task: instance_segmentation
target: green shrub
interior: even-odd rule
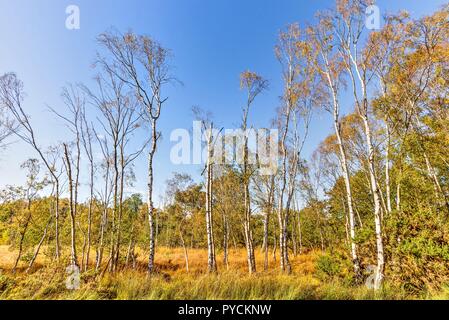
[[[317,259],[316,264],[316,269],[317,275],[320,279],[325,280],[331,278],[333,278],[340,274],[341,270],[341,264],[339,260],[334,256],[332,256],[328,254],[324,254]]]
[[[0,295],[5,292],[14,285],[14,280],[10,277],[6,275],[5,275],[0,272]]]

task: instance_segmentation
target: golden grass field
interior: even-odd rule
[[[289,300],[318,299],[398,299],[424,298],[409,296],[400,290],[388,286],[376,292],[361,285],[356,287],[341,280],[323,280],[315,275],[315,262],[321,253],[313,251],[291,258],[292,274],[288,275],[280,272],[278,265],[270,254],[270,267],[268,271],[263,271],[263,255],[259,248],[256,255],[258,272],[250,277],[247,272],[245,249],[231,249],[229,255],[229,269],[224,268],[222,254],[217,255],[218,274],[210,274],[206,273],[207,263],[207,251],[202,249],[189,249],[189,272],[186,272],[184,256],[182,248],[158,248],[156,256],[157,274],[149,277],[146,272],[146,253],[140,252],[136,270],[122,269],[113,274],[90,271],[82,273],[79,290],[68,290],[65,285],[65,267],[45,259],[44,255],[40,256],[34,269],[28,276],[24,272],[26,265],[23,261],[19,270],[14,276],[10,271],[16,255],[8,246],[0,246],[0,299],[133,299],[234,299],[254,300],[285,299]],[[448,295],[441,294],[435,298],[444,298]]]
[[[186,273],[186,269],[184,252],[182,248],[170,248],[162,247],[157,249],[155,258],[157,269],[162,273],[169,275],[183,274]],[[246,250],[242,249],[229,249],[229,270],[226,270],[226,266],[223,263],[223,258],[218,251],[217,262],[219,271],[243,271],[247,270]],[[312,274],[314,271],[314,262],[319,253],[317,252],[311,252],[304,255],[292,256],[291,261],[293,272],[303,275]],[[198,274],[204,273],[207,268],[207,250],[203,249],[188,249],[189,265],[189,273]],[[8,270],[12,268],[16,258],[17,252],[11,250],[9,246],[5,245],[0,245],[0,269]],[[144,271],[146,267],[147,255],[144,251],[139,250],[137,259],[138,261],[138,269]],[[41,253],[37,258],[34,269],[35,270],[52,262]],[[256,250],[256,260],[258,270],[263,270],[263,262],[264,258],[261,250]],[[278,272],[279,267],[279,263],[273,259],[270,251],[269,260],[269,269],[272,272]],[[22,261],[19,264],[19,270],[26,270],[27,264]],[[95,261],[95,252],[92,250],[90,259],[91,263]]]

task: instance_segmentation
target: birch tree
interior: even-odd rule
[[[82,116],[81,127],[81,134],[82,144],[89,163],[89,198],[87,222],[87,246],[86,255],[84,263],[84,271],[87,271],[89,267],[90,254],[92,241],[92,223],[94,200],[94,187],[95,165],[94,153],[93,149],[94,139],[95,138],[93,126],[89,124],[87,119],[86,112],[85,108],[83,108],[81,118]]]
[[[150,37],[143,35],[137,35],[131,32],[124,34],[110,32],[101,34],[98,39],[99,43],[106,49],[110,56],[108,58],[100,57],[98,62],[107,70],[134,90],[146,120],[150,128],[150,146],[148,156],[148,193],[147,198],[149,233],[149,253],[148,270],[150,274],[154,272],[155,241],[156,237],[155,222],[155,211],[153,199],[154,165],[154,158],[157,148],[158,142],[161,136],[157,126],[161,113],[162,109],[168,98],[163,95],[163,91],[166,85],[175,80],[170,74],[170,69],[169,62],[170,52],[157,42]]]
[[[76,213],[75,208],[76,206],[74,194],[75,194],[75,187],[74,185],[75,183],[73,175],[73,160],[70,154],[68,145],[64,143],[63,145],[64,151],[64,164],[66,171],[68,180],[69,196],[69,205],[70,223],[71,221],[70,230],[71,241],[70,246],[70,265],[74,266],[78,266],[77,254],[76,243]]]
[[[99,120],[108,139],[112,148],[112,156],[113,182],[112,186],[113,190],[113,200],[111,240],[110,259],[110,271],[114,271],[117,269],[120,253],[121,231],[121,226],[123,211],[124,189],[126,181],[127,171],[130,167],[135,159],[143,152],[146,144],[134,152],[129,151],[129,143],[135,131],[140,128],[141,116],[138,112],[137,104],[134,98],[125,91],[125,85],[121,80],[116,78],[110,71],[105,70],[103,74],[97,77],[98,94],[92,92],[85,86],[84,90],[89,95],[91,102],[100,112],[103,117]]]
[[[109,143],[107,139],[98,133],[94,128],[94,133],[100,147],[101,152],[103,156],[102,162],[100,166],[103,172],[103,184],[104,182],[103,190],[99,191],[99,198],[101,199],[102,209],[99,232],[97,242],[96,255],[95,270],[98,271],[102,265],[104,248],[105,237],[107,230],[109,218],[109,206],[111,201],[112,191],[113,188],[111,187],[113,182],[111,175],[111,155]]]
[[[339,43],[339,50],[347,73],[350,79],[354,101],[357,113],[362,120],[364,125],[371,192],[373,197],[377,255],[377,263],[376,274],[374,285],[376,289],[380,288],[384,275],[385,262],[381,215],[382,205],[378,179],[376,171],[375,154],[375,148],[373,142],[369,99],[368,94],[368,86],[373,76],[368,68],[367,61],[367,56],[371,52],[363,52],[362,42],[362,37],[365,24],[365,8],[372,2],[361,0],[340,0],[337,4],[337,13],[334,24],[334,31]]]
[[[14,120],[10,115],[7,108],[4,104],[0,103],[0,149],[1,149],[5,148],[8,144],[7,139],[13,135],[15,130],[17,130],[17,124]],[[4,76],[0,77],[1,78]]]
[[[214,223],[213,217],[214,209],[214,188],[213,184],[214,174],[214,152],[215,144],[218,138],[212,121],[207,124],[204,120],[203,122],[204,130],[207,148],[206,166],[204,172],[206,179],[205,183],[206,195],[206,206],[205,210],[207,239],[208,255],[208,272],[217,272],[217,267],[215,249],[214,231],[213,227]]]
[[[25,214],[19,219],[18,246],[18,253],[13,265],[12,272],[15,273],[22,256],[25,238],[30,225],[33,219],[32,217],[33,213],[32,208],[33,201],[38,197],[38,193],[46,186],[47,182],[46,178],[40,179],[39,175],[40,173],[40,165],[38,159],[29,159],[20,165],[21,169],[27,170],[26,176],[27,180],[24,187],[18,187],[8,186],[6,190],[2,193],[12,193],[24,199],[26,204],[24,210],[23,210]]]
[[[247,252],[248,268],[249,274],[252,274],[256,272],[256,264],[253,243],[253,237],[251,223],[251,206],[250,183],[254,169],[250,166],[249,161],[248,132],[248,118],[251,106],[257,96],[267,89],[269,83],[256,73],[249,71],[244,71],[240,77],[240,88],[246,90],[247,96],[246,104],[243,110],[242,123],[241,127],[243,134],[243,156],[242,175],[244,194],[244,216],[243,220],[245,240]]]
[[[264,216],[263,223],[263,240],[262,247],[264,254],[264,270],[267,271],[269,266],[268,256],[269,254],[269,233],[270,219],[275,209],[276,178],[276,175],[272,175],[262,176],[255,175],[253,178],[254,182],[255,196],[255,201],[260,210],[262,211]]]
[[[0,77],[0,105],[7,109],[10,113],[13,120],[17,122],[17,127],[13,127],[13,133],[23,141],[32,147],[38,154],[52,178],[53,183],[55,183],[55,255],[58,261],[60,257],[59,223],[59,197],[60,191],[59,176],[57,175],[55,167],[51,164],[45,155],[42,147],[38,144],[34,129],[31,124],[29,115],[25,111],[22,104],[24,99],[23,82],[13,73],[9,73]]]
[[[342,138],[342,127],[340,117],[340,96],[342,84],[342,79],[343,65],[340,58],[334,36],[330,17],[322,14],[316,28],[309,29],[309,33],[315,50],[319,53],[316,66],[326,86],[329,99],[329,103],[324,104],[326,109],[333,117],[333,124],[339,152],[339,158],[340,166],[345,185],[346,193],[346,204],[348,209],[350,242],[351,254],[355,278],[359,278],[361,274],[358,250],[355,238],[356,237],[354,207],[348,162],[345,148]]]
[[[76,229],[77,225],[76,218],[78,214],[78,198],[80,181],[81,161],[81,142],[82,120],[82,111],[85,105],[85,100],[76,87],[72,85],[63,89],[61,96],[69,112],[68,116],[53,109],[55,108],[50,108],[51,111],[65,122],[66,126],[73,135],[73,142],[69,144],[73,147],[74,151],[70,150],[68,143],[63,143],[64,157],[64,166],[68,177],[70,218],[71,218],[71,257],[70,261],[71,265],[78,265],[76,245]],[[84,261],[84,255],[80,265],[83,267]]]
[[[279,238],[281,270],[290,272],[291,268],[288,256],[288,234],[289,214],[295,192],[296,182],[301,155],[308,132],[313,108],[318,104],[322,93],[318,85],[315,71],[312,63],[314,59],[310,44],[305,39],[305,32],[296,24],[291,24],[286,30],[281,32],[275,49],[276,57],[281,65],[284,90],[281,100],[281,106],[278,111],[278,122],[281,134],[280,147],[281,163],[278,202],[278,222],[280,230]]]

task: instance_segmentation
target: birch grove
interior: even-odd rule
[[[47,264],[59,271],[68,266],[79,267],[81,274],[101,282],[106,273],[117,278],[127,270],[151,275],[151,281],[170,281],[184,272],[194,279],[202,272],[244,278],[252,281],[279,273],[288,280],[306,275],[321,285],[327,282],[379,290],[391,286],[414,292],[425,292],[449,282],[447,233],[449,210],[449,84],[449,5],[443,6],[432,14],[415,19],[407,12],[385,15],[382,27],[374,32],[366,27],[366,11],[373,2],[368,0],[338,0],[335,7],[319,12],[311,23],[292,23],[280,30],[271,58],[276,65],[277,78],[268,80],[261,74],[248,70],[234,76],[235,89],[241,90],[227,116],[234,120],[232,134],[227,135],[227,119],[219,116],[213,121],[194,107],[193,126],[200,122],[199,140],[190,145],[190,127],[179,142],[188,144],[189,171],[181,169],[161,184],[170,160],[163,137],[170,136],[167,124],[184,105],[182,99],[168,99],[178,93],[172,52],[149,35],[110,30],[98,35],[92,82],[65,85],[60,96],[60,104],[46,110],[62,132],[45,137],[19,75],[11,72],[0,75],[0,152],[6,155],[10,144],[24,144],[31,156],[18,167],[24,175],[24,184],[10,185],[8,181],[0,192],[0,245],[8,245],[12,255],[10,273],[33,275]],[[269,141],[271,131],[276,133],[275,141]],[[273,153],[261,155],[263,148]],[[268,113],[262,126],[260,119]]]

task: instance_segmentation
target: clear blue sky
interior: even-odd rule
[[[112,26],[122,31],[130,29],[138,33],[149,34],[173,51],[174,57],[175,74],[185,84],[170,89],[170,99],[161,119],[161,128],[164,138],[156,158],[156,193],[161,194],[164,189],[164,183],[173,171],[188,172],[198,176],[199,167],[174,166],[169,163],[170,142],[168,137],[174,128],[190,128],[192,124],[191,106],[196,105],[213,112],[216,123],[229,128],[236,126],[240,118],[240,111],[245,95],[239,91],[239,73],[247,68],[258,72],[270,81],[270,91],[256,101],[250,120],[255,127],[268,126],[276,108],[281,90],[279,66],[274,56],[273,50],[279,30],[294,21],[302,24],[312,20],[315,11],[335,5],[333,0],[132,0],[125,1],[111,0],[38,0],[0,0],[0,73],[15,71],[24,82],[27,98],[24,104],[27,111],[31,116],[40,143],[45,146],[68,138],[64,129],[46,109],[46,105],[63,108],[60,97],[61,88],[68,82],[89,82],[95,72],[91,68],[97,48],[95,41],[96,36]],[[31,156],[37,156],[22,143],[16,143],[0,153],[0,188],[7,184],[24,183],[24,174],[20,171],[19,164]],[[434,11],[448,1],[440,0],[382,0],[377,2],[382,13],[407,9],[415,16],[420,16]],[[309,155],[332,129],[327,114],[315,115],[305,153]],[[70,31],[65,28],[65,8],[71,4],[79,5],[81,13],[81,30]],[[136,162],[137,183],[135,190],[145,192],[146,161],[143,157]]]

